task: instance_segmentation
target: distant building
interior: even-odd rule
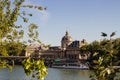
[[[43,45],[35,44],[29,44],[31,45],[27,46],[25,56],[29,57],[28,56],[34,57],[35,56],[39,56],[41,54],[40,51],[49,49],[47,47],[46,49]]]
[[[65,36],[62,37],[61,42],[61,46],[53,46],[48,49],[49,50],[42,51],[40,57],[41,55],[41,59],[42,58],[47,62],[49,63],[47,64],[51,63],[49,61],[61,61],[61,63],[59,64],[66,63],[79,63],[77,64],[81,63],[79,64],[84,63],[86,63],[83,61],[86,61],[89,57],[89,53],[81,53],[80,50],[81,47],[88,44],[86,40],[84,39],[81,41],[78,40],[72,41],[72,38],[66,30]]]
[[[80,43],[80,47],[81,47],[88,44],[88,43],[84,38]]]
[[[44,48],[43,46],[34,44],[30,45],[27,47],[26,56],[30,56],[34,57],[35,56],[39,56],[39,57],[44,59],[47,65],[49,65],[51,62],[54,63],[54,61],[61,61],[61,63],[74,63],[78,64],[85,63],[85,61],[89,58],[89,54],[88,52],[84,53],[81,53],[80,50],[81,47],[88,44],[86,40],[84,39],[81,41],[78,40],[72,41],[72,38],[69,34],[67,30],[65,34],[62,38],[61,41],[61,46],[52,46],[48,48]]]

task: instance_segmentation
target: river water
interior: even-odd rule
[[[45,80],[91,80],[89,79],[90,71],[89,70],[85,70],[71,69],[62,69],[48,68],[48,74],[45,78]],[[7,69],[2,69],[0,72],[0,80],[38,80],[36,79],[31,79],[31,77],[30,76],[26,76],[26,74],[25,74],[23,69],[22,66],[16,66],[14,67],[12,72],[8,72],[10,71]]]

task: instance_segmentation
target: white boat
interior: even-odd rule
[[[53,63],[52,68],[57,68],[70,69],[89,69],[89,66],[84,64],[77,64],[71,63],[67,63],[65,64],[54,64]]]

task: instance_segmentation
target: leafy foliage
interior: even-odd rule
[[[92,66],[93,70],[94,74],[93,74],[89,77],[91,77],[91,80],[119,80],[118,76],[117,78],[117,74],[119,71],[119,69],[116,69],[115,66],[119,66],[120,64],[120,60],[119,62],[120,57],[117,55],[120,55],[119,52],[120,54],[120,40],[119,38],[115,39],[112,39],[111,36],[112,38],[115,34],[115,32],[113,32],[110,36],[110,38],[111,39],[106,39],[106,38],[100,41],[95,41],[88,45],[86,49],[86,47],[85,45],[86,50],[90,52],[91,53],[90,62],[93,67]],[[107,34],[102,32],[102,36],[105,37],[107,36]]]
[[[29,27],[29,31],[28,35],[31,39],[28,40],[29,43],[34,43],[32,42],[39,41],[37,42],[41,43],[38,38],[37,38],[39,33],[38,33],[36,29],[39,27],[34,24],[30,24]]]
[[[24,10],[23,12],[21,8],[32,8],[40,10],[45,10],[47,9],[40,6],[26,5],[23,4],[25,0],[0,0],[0,56],[18,56],[23,52],[21,51],[25,51],[26,47],[26,44],[19,39],[22,39],[24,35],[25,37],[24,32],[24,30],[22,25],[17,25],[16,23],[19,19],[17,18],[21,18],[24,20],[22,21],[26,23],[30,20],[24,16],[28,15],[30,17],[33,15],[31,14],[27,14]],[[26,73],[31,73],[31,71],[38,71],[38,77],[41,78],[46,75],[47,71],[47,70],[44,65],[43,61],[39,60],[36,60],[28,58],[29,59],[24,60],[23,63],[24,68]],[[31,42],[38,41],[40,42],[38,38],[38,34],[37,30],[38,26],[36,26],[36,25],[32,23],[32,24],[29,25],[31,26],[25,27],[29,29],[29,33],[28,34],[31,41]],[[10,68],[8,69],[12,70],[12,66],[10,65],[6,59],[0,59],[0,68]],[[29,65],[30,67],[27,66]],[[29,69],[31,70],[28,70]]]
[[[2,59],[0,59],[0,69],[5,68],[9,68],[10,71],[12,71],[13,65],[9,65],[6,60]]]
[[[6,46],[8,53],[9,56],[20,56],[21,55],[23,50],[25,51],[26,46],[23,44],[19,42],[9,42],[11,43],[7,43]]]
[[[45,66],[43,61],[41,60],[35,60],[31,58],[27,58],[29,59],[25,59],[23,62],[23,66],[26,73],[28,75],[32,74],[32,78],[33,77],[37,76],[38,79],[44,78],[44,77],[47,73],[47,68]]]

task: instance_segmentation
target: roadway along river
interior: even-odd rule
[[[90,71],[88,70],[84,70],[70,69],[61,69],[49,68],[48,70],[48,74],[45,78],[45,80],[90,80],[89,77]],[[14,67],[13,72],[9,72],[9,70],[7,69],[2,69],[0,72],[0,80],[38,80],[36,79],[31,79],[30,75],[29,77],[25,75],[24,71],[22,67],[23,66],[15,66],[15,69]]]

